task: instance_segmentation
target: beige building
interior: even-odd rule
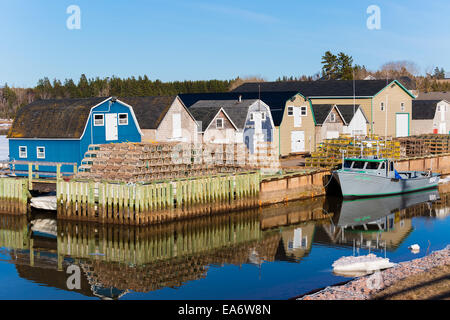
[[[271,114],[271,110],[269,106],[261,100],[257,99],[243,99],[240,97],[235,100],[228,99],[226,100],[200,100],[189,107],[189,110],[199,124],[200,136],[203,142],[221,143],[243,143],[249,149],[250,153],[254,153],[258,146],[270,145],[273,146],[277,144],[274,140],[274,125]]]
[[[194,105],[189,109],[191,113],[196,120],[198,125],[198,130],[199,134],[198,141],[204,143],[220,143],[220,144],[242,142],[242,137],[239,142],[238,129],[223,108],[219,106],[203,107],[197,107]]]
[[[132,106],[143,135],[142,142],[169,142],[173,141],[192,142],[197,142],[198,136],[198,127],[195,119],[178,96],[155,96],[153,97],[134,97],[120,98],[120,100],[131,106]]]
[[[412,118],[411,135],[432,134],[432,133],[439,134],[450,134],[450,103],[445,100],[415,100],[412,104]]]
[[[327,135],[323,126],[318,135],[316,127],[321,124],[317,122],[313,105],[358,105],[362,110],[368,122],[366,130],[367,134],[398,137],[410,135],[412,103],[415,96],[397,80],[357,80],[353,81],[335,80],[328,81],[297,81],[281,82],[247,83],[235,89],[234,92],[242,92],[247,93],[260,90],[262,99],[264,100],[263,94],[277,96],[287,93],[297,92],[287,100],[282,110],[281,122],[278,128],[278,134],[280,155],[284,156],[291,153],[316,151],[317,143]],[[335,135],[340,129],[338,124],[327,126],[333,133],[328,135]],[[277,106],[269,103],[271,110]]]
[[[313,105],[314,116],[316,121],[315,132],[315,139],[316,143],[320,143],[324,140],[337,138],[342,134],[348,134],[352,136],[363,136],[367,135],[367,129],[368,121],[362,109],[359,105]]]

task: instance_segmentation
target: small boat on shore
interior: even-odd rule
[[[431,170],[425,171],[407,171],[397,172],[393,161],[387,159],[369,158],[344,158],[342,168],[338,170],[332,171],[333,178],[339,183],[344,198],[367,197],[371,197],[391,195],[406,193],[433,188],[437,188],[440,178],[440,174],[431,172]]]
[[[360,276],[377,271],[382,270],[393,267],[397,264],[390,262],[389,258],[382,258],[377,256],[373,254],[369,254],[364,256],[350,256],[342,257],[333,263],[333,272],[338,275],[347,276]]]
[[[45,196],[33,197],[31,200],[30,204],[32,208],[43,210],[52,211],[56,211],[57,209],[57,201],[56,196],[51,195],[49,196]]]

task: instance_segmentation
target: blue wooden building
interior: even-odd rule
[[[113,97],[107,98],[66,99],[38,100],[19,109],[8,136],[9,142],[9,157],[11,161],[75,163],[80,164],[90,144],[96,144],[124,142],[140,142],[142,138],[142,133],[132,107],[125,103]],[[61,172],[69,172],[73,171],[73,166],[62,165]],[[56,167],[40,167],[39,171],[55,171]],[[27,170],[27,165],[16,165],[15,170]]]

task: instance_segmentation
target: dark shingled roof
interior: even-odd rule
[[[157,129],[162,120],[165,116],[167,112],[175,100],[177,96],[152,96],[150,97],[119,97],[118,100],[122,101],[132,107],[138,122],[141,129]]]
[[[412,120],[421,120],[434,119],[434,118],[436,111],[437,104],[443,100],[413,100],[412,103]]]
[[[322,104],[316,104],[312,106],[313,110],[315,119],[317,125],[322,125],[325,121],[328,115],[335,105],[339,112],[342,116],[345,125],[348,125],[351,121],[356,113],[360,107],[360,105],[344,105]],[[361,111],[363,112],[364,117],[366,117],[362,109],[361,107]],[[367,122],[367,117],[366,120]]]
[[[419,93],[419,95],[417,98],[417,100],[445,100],[450,102],[450,92],[429,92],[425,93]]]
[[[256,102],[256,99],[244,99],[240,102],[237,100],[203,100],[199,101],[192,105],[189,109],[197,121],[209,121],[202,124],[204,130],[206,128],[220,109],[223,108],[225,112],[238,129],[243,129],[245,125],[245,121],[247,117],[248,109],[252,104]],[[196,114],[200,118],[198,119],[196,118]],[[207,111],[211,108],[211,112]],[[206,120],[199,119],[201,118]]]
[[[233,90],[233,92],[258,92],[259,90],[262,92],[297,92],[308,98],[309,97],[340,97],[349,97],[354,95],[353,90],[353,83],[355,83],[355,95],[359,97],[369,97],[374,96],[394,80],[355,80],[354,82],[351,80],[324,80],[322,81],[297,81],[275,82],[263,82],[245,83]]]
[[[322,125],[326,119],[331,110],[334,106],[335,105],[330,104],[315,104],[317,105],[312,105],[312,108],[314,113],[314,117],[316,121],[316,125]]]
[[[200,107],[196,107],[192,106],[189,110],[197,122],[201,125],[200,130],[202,132],[206,129],[217,114],[221,108],[219,107],[212,107],[208,108]]]
[[[75,139],[80,138],[84,130],[91,108],[107,99],[104,97],[98,97],[94,98],[74,99],[61,99],[39,100],[33,102],[19,109],[17,113],[7,138],[60,138]]]
[[[336,105],[336,109],[337,108],[344,119],[345,124],[349,124],[360,107],[360,105]],[[367,118],[364,113],[363,109],[361,107],[361,110],[367,122],[368,122]]]
[[[238,100],[239,96],[242,96],[242,99],[257,99],[259,98],[270,107],[272,118],[275,126],[279,126],[282,120],[283,114],[287,101],[298,93],[295,91],[290,91],[286,92],[261,92],[260,94],[257,92],[245,92],[241,93],[237,92],[215,93],[186,94],[180,94],[179,96],[186,106],[189,108],[198,101],[203,100]]]

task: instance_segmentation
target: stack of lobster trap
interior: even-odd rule
[[[335,139],[327,139],[319,144],[316,152],[311,152],[311,157],[305,159],[305,166],[310,167],[332,167],[336,166],[342,162],[342,157],[344,156],[348,158],[371,157],[394,159],[399,159],[401,155],[400,150],[400,142],[392,140],[392,138],[386,138],[377,136],[367,137],[352,137],[348,135],[340,135],[340,137]]]
[[[177,143],[125,143],[94,145],[89,146],[78,172],[77,177],[86,179],[127,182],[139,182],[169,180],[198,176],[203,176],[227,173],[232,173],[265,168],[279,168],[278,155],[272,148],[265,146],[258,147],[252,155],[244,144],[196,144],[175,142]]]
[[[425,134],[421,135],[413,136],[397,138],[396,139],[401,145],[401,152],[403,157],[415,157],[429,155],[436,155],[448,153],[450,149],[450,135],[446,134]]]

